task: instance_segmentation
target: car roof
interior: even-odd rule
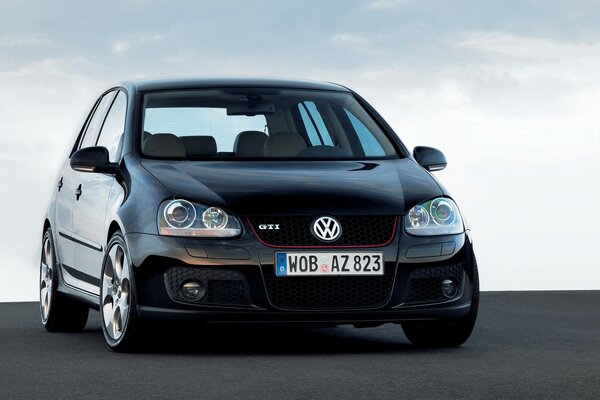
[[[183,78],[161,79],[152,79],[136,80],[124,82],[121,85],[135,90],[140,92],[162,90],[196,89],[209,88],[233,88],[246,87],[269,88],[281,88],[319,90],[350,91],[345,87],[334,83],[285,78],[257,77],[218,77],[213,77]]]

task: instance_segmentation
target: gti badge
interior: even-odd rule
[[[317,238],[322,241],[327,242],[331,242],[337,240],[341,236],[342,230],[340,223],[336,219],[332,217],[327,216],[323,216],[316,219],[312,222],[311,229],[311,233]]]
[[[260,230],[279,230],[279,224],[260,224],[259,227]]]

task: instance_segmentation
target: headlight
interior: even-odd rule
[[[160,206],[158,212],[158,224],[160,235],[175,236],[210,237],[233,237],[241,234],[241,226],[237,218],[229,214],[225,211],[217,207],[210,207],[180,199],[164,201]]]
[[[406,232],[412,235],[425,236],[456,234],[464,232],[464,227],[460,213],[455,203],[450,198],[437,198],[411,208],[404,218],[404,222]]]

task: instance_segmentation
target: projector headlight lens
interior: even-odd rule
[[[188,228],[193,224],[196,218],[196,211],[193,205],[189,202],[185,200],[176,200],[168,203],[164,210],[164,216],[165,220],[171,227],[178,228]]]
[[[406,232],[412,235],[421,236],[430,236],[439,235],[456,234],[464,232],[464,227],[460,213],[455,203],[450,198],[437,198],[415,206],[409,211],[404,218]]]
[[[216,237],[231,237],[238,236],[241,232],[241,225],[237,218],[218,207],[211,207],[181,199],[165,200],[160,206],[158,212],[158,224],[160,235],[173,236]]]
[[[446,199],[436,199],[431,202],[430,209],[431,215],[434,223],[443,226],[447,225],[451,225],[456,217],[456,207],[452,204]]]

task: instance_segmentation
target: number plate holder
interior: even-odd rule
[[[278,277],[301,276],[363,276],[365,275],[376,276],[384,274],[384,262],[383,253],[379,252],[276,252],[275,257],[275,273]]]

